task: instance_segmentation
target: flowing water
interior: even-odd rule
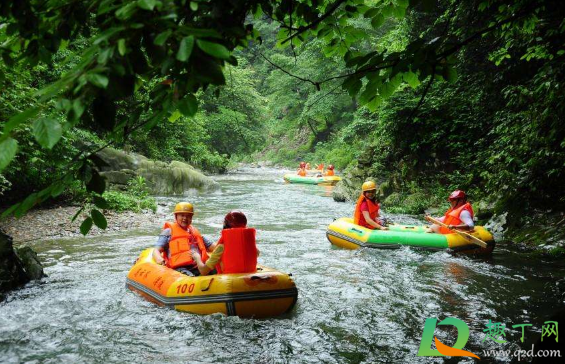
[[[564,276],[563,262],[534,259],[500,243],[490,258],[457,257],[444,252],[427,252],[403,248],[396,250],[363,249],[354,251],[331,247],[325,236],[326,228],[333,219],[352,214],[353,203],[335,203],[331,197],[331,187],[283,184],[283,170],[249,169],[217,177],[221,190],[207,194],[194,194],[186,198],[195,204],[196,214],[193,223],[206,236],[218,238],[225,212],[238,208],[247,214],[249,225],[258,230],[259,263],[293,274],[299,293],[297,305],[289,314],[278,318],[258,320],[219,315],[199,316],[156,306],[125,288],[125,276],[141,249],[154,245],[160,226],[148,226],[146,230],[125,232],[121,235],[46,241],[35,245],[48,277],[10,294],[0,305],[0,363],[95,363],[163,362],[172,363],[203,362],[250,363],[349,363],[442,361],[442,358],[417,357],[425,320],[431,317],[454,317],[466,322],[472,332],[465,349],[480,355],[485,348],[508,349],[529,348],[539,335],[544,322],[564,304],[564,296],[558,285]],[[505,345],[484,339],[488,320],[505,324]],[[441,331],[439,327],[435,334],[446,344],[453,345],[455,330]],[[388,215],[396,222],[422,223],[410,216]],[[521,330],[510,326],[524,323],[533,324],[526,331],[524,343],[520,342]],[[159,198],[163,208],[172,211],[176,198]]]

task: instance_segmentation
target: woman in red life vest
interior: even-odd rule
[[[153,253],[153,258],[157,264],[163,264],[169,267],[187,275],[194,276],[199,274],[196,262],[193,259],[193,252],[200,256],[202,261],[207,261],[208,257],[207,250],[211,247],[212,243],[203,237],[197,229],[191,225],[194,212],[193,204],[182,202],[176,205],[174,211],[175,222],[165,222],[163,229],[155,246]]]
[[[325,174],[325,176],[333,176],[335,175],[334,171],[334,167],[331,163],[329,166],[328,164],[328,168]]]
[[[448,198],[451,205],[443,217],[436,219],[449,226],[447,227],[442,227],[435,224],[431,225],[427,232],[433,233],[449,234],[454,232],[450,229],[472,230],[474,227],[474,221],[473,223],[474,213],[471,204],[467,201],[467,197],[464,191],[460,190],[454,190]]]
[[[359,198],[356,205],[354,215],[354,223],[361,226],[371,229],[388,230],[380,216],[380,205],[376,199],[376,184],[372,181],[368,181],[362,184],[362,193]]]
[[[220,239],[212,247],[213,250],[208,261],[204,262],[195,253],[194,257],[201,275],[213,274],[215,268],[218,273],[251,273],[256,271],[257,259],[259,252],[256,246],[256,233],[255,229],[247,228],[247,217],[240,211],[232,211],[227,214],[224,219],[224,227],[222,231]]]

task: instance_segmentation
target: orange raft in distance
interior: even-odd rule
[[[258,265],[256,273],[223,274],[193,277],[188,276],[167,267],[156,264],[152,256],[153,248],[143,251],[128,274],[126,284],[128,288],[142,295],[146,299],[159,305],[171,307],[177,310],[200,314],[221,313],[232,316],[261,318],[278,316],[291,310],[295,305],[298,293],[294,282],[289,275],[270,268]]]

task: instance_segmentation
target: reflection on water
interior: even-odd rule
[[[404,247],[397,250],[364,249],[355,251],[332,248],[325,237],[326,227],[333,219],[353,214],[353,203],[334,203],[328,186],[284,184],[281,170],[250,169],[218,177],[222,190],[190,197],[196,208],[194,223],[206,236],[217,239],[225,212],[237,208],[247,213],[250,226],[257,228],[261,263],[292,274],[300,291],[296,308],[285,317],[265,320],[247,320],[219,315],[197,316],[155,306],[125,288],[125,276],[139,252],[155,242],[160,226],[149,226],[144,230],[121,235],[45,242],[35,245],[50,277],[12,293],[0,306],[0,354],[3,362],[204,362],[315,363],[401,362],[426,361],[430,358],[416,358],[425,319],[429,317],[456,317],[465,321],[472,331],[466,349],[478,353],[483,349],[528,347],[552,312],[563,305],[563,296],[554,283],[564,275],[563,262],[542,261],[519,255],[504,245],[498,246],[492,257],[485,259],[452,256],[444,252],[421,252]],[[507,324],[532,323],[534,333],[519,344],[520,332],[513,328],[507,331],[508,344],[482,343],[484,328],[489,319]],[[448,345],[454,342],[448,331],[438,331],[438,338]],[[393,221],[415,224],[420,222],[407,216],[394,215]],[[172,211],[176,198],[161,198],[165,209]]]

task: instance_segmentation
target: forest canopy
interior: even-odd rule
[[[543,205],[553,200],[565,166],[563,115],[564,10],[559,1],[433,1],[429,0],[321,1],[312,0],[252,1],[120,0],[71,1],[67,0],[1,2],[0,6],[0,78],[3,90],[0,118],[0,171],[12,186],[16,174],[40,182],[27,198],[3,213],[19,216],[38,203],[57,196],[79,179],[90,193],[102,195],[106,184],[97,171],[102,163],[93,152],[107,145],[122,146],[133,145],[146,155],[162,160],[184,159],[210,170],[223,171],[230,156],[252,154],[284,131],[279,121],[290,123],[294,131],[306,128],[313,133],[304,153],[332,154],[339,149],[341,168],[359,160],[370,170],[397,180],[440,180],[447,185],[481,186],[482,191],[509,203],[517,190]],[[91,140],[92,148],[77,148],[70,140]],[[166,138],[191,142],[162,144]]]

